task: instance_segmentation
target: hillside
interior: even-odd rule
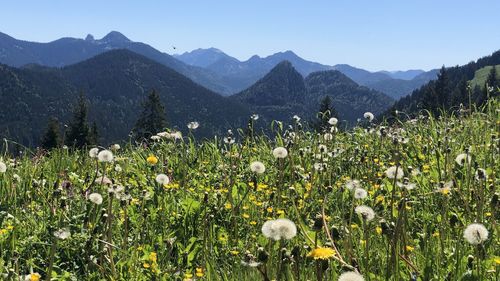
[[[83,91],[89,100],[91,121],[97,122],[102,142],[107,143],[126,139],[138,116],[141,102],[152,89],[157,90],[166,108],[167,119],[170,126],[186,131],[186,124],[191,121],[199,121],[201,125],[197,132],[198,136],[209,136],[220,133],[233,126],[241,126],[250,114],[245,107],[206,89],[173,70],[142,56],[126,50],[115,50],[97,56],[86,61],[59,69],[53,68],[33,67],[18,69],[5,66],[1,66],[0,95],[0,103],[11,105],[0,109],[0,116],[3,121],[0,130],[1,135],[28,145],[36,145],[49,117],[56,116],[64,122],[68,122],[70,107],[79,91]]]
[[[472,88],[481,87],[479,88],[484,88],[486,82],[492,68],[495,67],[497,73],[500,73],[500,65],[495,65],[497,66],[486,66],[477,70],[476,71],[472,80],[469,81],[469,85],[470,84]]]
[[[402,111],[411,116],[416,114],[425,109],[435,114],[439,114],[441,109],[455,109],[461,104],[467,106],[469,105],[469,99],[473,103],[477,105],[484,103],[488,95],[477,84],[484,75],[486,70],[485,67],[500,64],[500,51],[496,51],[492,55],[481,58],[465,65],[447,68],[443,67],[438,75],[438,79],[430,82],[426,84],[419,89],[414,91],[411,95],[403,98],[396,102],[389,112],[386,112],[385,116],[390,116],[395,110]],[[468,81],[476,82],[475,87],[468,87]],[[479,71],[477,78],[474,81],[477,71]],[[497,82],[500,78],[497,73]]]
[[[287,121],[296,114],[309,120],[313,118],[318,110],[321,99],[329,95],[336,110],[340,113],[341,119],[345,120],[351,125],[366,112],[370,111],[376,114],[384,111],[393,104],[393,99],[379,92],[360,86],[343,74],[335,70],[316,72],[310,74],[304,79],[289,61],[284,61],[271,70],[266,76],[250,87],[232,97],[249,106],[255,112],[261,114],[268,120],[276,119],[283,121]]]

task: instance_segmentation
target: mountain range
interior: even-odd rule
[[[416,70],[389,72],[384,71],[376,72],[371,72],[344,64],[331,66],[305,60],[291,51],[280,52],[266,57],[253,56],[246,61],[240,61],[215,48],[199,49],[179,55],[172,56],[158,50],[147,44],[133,41],[117,31],[113,31],[100,39],[96,39],[90,34],[85,39],[75,38],[63,38],[47,43],[30,42],[16,39],[4,33],[0,33],[0,63],[18,67],[28,64],[38,64],[46,66],[60,67],[76,63],[113,49],[128,49],[169,67],[208,89],[225,96],[237,93],[247,88],[261,78],[279,63],[285,60],[289,61],[304,77],[313,72],[328,70],[338,70],[359,84],[383,92],[396,99],[409,94],[414,90],[432,79],[435,79],[436,71],[425,72],[421,70]]]
[[[18,68],[0,64],[0,104],[10,105],[0,107],[0,136],[11,139],[28,146],[36,146],[50,117],[55,117],[67,125],[72,115],[71,104],[75,104],[76,98],[80,93],[84,93],[89,103],[89,122],[95,122],[99,129],[100,143],[109,143],[127,139],[141,109],[141,102],[152,89],[156,90],[166,109],[166,116],[170,128],[176,128],[185,132],[187,123],[191,121],[199,121],[201,125],[195,133],[199,136],[210,136],[224,134],[225,130],[244,127],[251,114],[258,114],[268,121],[276,119],[284,121],[290,120],[295,113],[311,119],[318,109],[320,96],[332,95],[334,105],[339,106],[339,111],[348,122],[353,122],[365,111],[379,112],[392,104],[393,100],[385,95],[358,85],[338,71],[328,71],[316,74],[321,76],[331,72],[339,77],[331,81],[304,79],[289,62],[285,61],[280,63],[259,81],[244,91],[231,97],[224,97],[199,85],[176,71],[146,57],[125,49],[119,49],[106,52],[79,63],[59,68],[31,64]],[[331,93],[322,91],[327,87],[338,87]],[[270,125],[266,122],[259,122],[262,128]],[[359,115],[351,117],[348,112]]]

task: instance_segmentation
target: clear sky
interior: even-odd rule
[[[112,30],[119,31],[134,41],[145,42],[162,51],[172,54],[200,48],[215,47],[241,60],[245,60],[255,54],[266,56],[279,51],[292,50],[303,58],[329,65],[344,63],[371,70],[399,70],[420,68],[426,70],[444,65],[449,66],[466,63],[500,49],[500,0],[279,0],[178,0],[174,1],[132,0],[11,0],[0,1],[0,31],[22,40],[46,42],[63,37],[74,37],[83,38],[90,33],[99,39]]]

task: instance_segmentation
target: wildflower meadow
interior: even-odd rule
[[[499,280],[500,260],[498,233],[500,178],[500,103],[492,98],[483,108],[443,115],[439,118],[423,115],[388,124],[366,113],[356,127],[348,130],[337,128],[338,120],[331,118],[328,129],[319,133],[303,129],[300,117],[295,116],[288,125],[274,121],[266,134],[245,130],[235,130],[209,140],[195,139],[193,132],[204,123],[200,120],[189,123],[187,136],[175,131],[160,132],[142,145],[124,144],[83,149],[61,148],[46,152],[25,150],[21,155],[14,155],[6,148],[0,156],[0,280],[7,280],[314,280],[360,281],[365,280]]]

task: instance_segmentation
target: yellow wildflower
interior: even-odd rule
[[[156,165],[158,162],[158,158],[153,155],[149,155],[146,160],[147,160],[148,163],[152,165]]]
[[[414,249],[414,247],[407,245],[406,248],[407,251],[412,252]]]
[[[325,260],[329,259],[335,255],[335,251],[331,248],[325,247],[320,247],[311,251],[307,256],[312,258],[316,260],[320,259]]]
[[[203,277],[204,275],[203,268],[196,268],[196,273],[194,274],[198,277]]]

